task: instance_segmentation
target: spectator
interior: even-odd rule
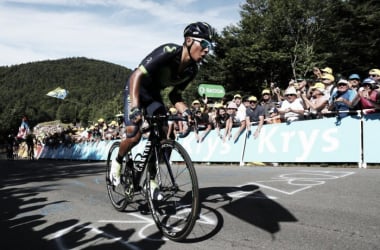
[[[238,131],[235,133],[234,137],[234,141],[237,139],[244,130],[246,126],[245,122],[246,114],[246,107],[243,103],[242,105],[242,98],[240,94],[236,94],[233,101],[234,101],[237,107],[236,118],[236,123],[238,123],[239,127]]]
[[[272,94],[272,99],[274,102],[278,102],[278,103],[282,101],[284,99],[281,93],[281,89],[278,87],[277,83],[271,82],[270,87],[272,91],[273,95]]]
[[[108,124],[107,128],[104,133],[105,133],[105,139],[109,140],[113,140],[119,138],[119,128],[118,123],[114,120],[109,124]]]
[[[314,119],[318,119],[323,117],[321,111],[326,108],[328,101],[328,100],[324,95],[324,84],[320,82],[316,82],[315,85],[310,88],[311,97],[310,99],[308,98],[306,93],[305,92],[301,94],[301,97],[305,105],[309,112],[310,116],[310,118]]]
[[[302,103],[297,97],[297,93],[295,88],[294,87],[290,87],[286,89],[285,93],[285,97],[286,99],[282,102],[281,106],[278,110],[280,115],[281,115],[283,121],[290,123],[294,121],[303,120],[304,116],[304,108]]]
[[[322,75],[322,83],[324,84],[325,88],[324,92],[324,96],[328,99],[333,91],[335,78],[332,74],[331,74],[326,73]]]
[[[242,102],[246,109],[248,108],[250,104],[248,99],[249,97],[250,96],[245,96],[242,98]]]
[[[217,135],[222,139],[223,137],[221,134],[221,130],[226,128],[226,124],[228,119],[229,119],[229,115],[226,112],[226,110],[224,106],[220,105],[221,106],[217,106],[217,111],[215,119],[215,127]]]
[[[315,81],[321,81],[322,79],[322,74],[321,70],[317,67],[315,67],[313,68],[313,72],[315,79]]]
[[[34,134],[30,133],[29,134],[28,133],[26,137],[27,153],[27,158],[31,160],[34,160],[34,152],[35,138]]]
[[[362,109],[365,109],[365,114],[377,112],[375,110],[380,108],[380,92],[376,90],[379,87],[376,85],[376,81],[372,78],[367,78],[363,81],[361,89],[360,87],[357,95],[355,99],[359,99],[359,102]]]
[[[264,119],[267,124],[270,119],[269,119],[273,113],[273,112],[270,115],[270,111],[273,111],[276,107],[276,105],[271,98],[270,91],[269,89],[264,89],[261,94],[262,94],[262,98],[261,99],[260,104],[263,108],[264,112]]]
[[[179,128],[179,127],[178,123],[181,121],[168,121],[168,128],[167,135],[167,139],[175,139],[176,137],[176,132]],[[175,116],[178,115],[177,109],[175,107],[171,107],[170,109],[169,107],[169,115]]]
[[[231,132],[232,128],[236,122],[236,113],[238,108],[237,107],[236,103],[232,102],[230,102],[227,107],[227,111],[228,117],[226,124],[225,133],[223,139],[224,143],[228,138],[228,140],[232,137]]]
[[[194,100],[192,103],[191,109],[193,113],[194,112],[200,108],[201,106],[201,104],[199,100]]]
[[[269,117],[263,120],[267,123],[265,124],[274,124],[281,123],[281,116],[279,114],[277,107],[275,107],[270,110],[269,111]]]
[[[357,92],[360,86],[360,76],[357,74],[351,74],[348,79],[349,85],[350,88],[356,90]]]
[[[99,118],[101,119],[98,119],[98,130],[100,135],[100,139],[103,140],[105,139],[105,132],[107,129],[107,124],[106,124],[104,119],[103,118]]]
[[[249,134],[251,130],[251,125],[257,125],[257,129],[255,131],[253,135],[255,139],[258,137],[262,127],[264,123],[264,110],[263,106],[258,105],[258,101],[256,97],[257,96],[252,96],[248,98],[250,104],[249,108],[246,109],[246,127]]]
[[[371,69],[369,72],[369,77],[373,79],[378,83],[375,84],[380,85],[380,69]]]
[[[347,80],[343,79],[340,79],[337,85],[337,89],[334,89],[334,90],[329,99],[329,111],[337,111],[338,113],[338,117],[342,118],[347,116],[348,115],[348,111],[353,108],[353,102],[356,95],[356,91],[349,88],[349,84]]]
[[[202,142],[209,132],[211,131],[212,127],[212,126],[209,120],[208,110],[201,108],[197,110],[195,110],[194,115],[195,113],[194,118],[197,123],[198,127],[197,125],[198,129],[196,131],[195,129],[195,134],[197,141],[198,142]],[[200,136],[199,130],[203,131],[203,132]]]

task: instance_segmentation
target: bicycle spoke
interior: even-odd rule
[[[183,148],[177,143],[162,144],[159,157],[163,157],[158,160],[159,164],[157,173],[154,177],[159,186],[163,198],[159,201],[153,200],[150,196],[150,205],[153,217],[157,225],[161,230],[165,236],[173,240],[183,240],[191,231],[199,212],[198,193],[198,187],[195,172],[191,162]],[[169,156],[174,152],[183,158],[183,163],[171,162]]]

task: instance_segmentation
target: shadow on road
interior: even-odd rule
[[[280,223],[283,222],[296,222],[298,221],[292,213],[280,204],[269,198],[260,190],[258,186],[252,185],[248,185],[240,187],[210,187],[200,189],[200,193],[203,210],[210,210],[204,214],[208,214],[213,213],[216,220],[215,227],[203,226],[199,222],[196,226],[201,227],[204,234],[198,237],[193,237],[188,239],[187,242],[194,242],[206,240],[218,233],[223,226],[224,222],[222,215],[219,211],[223,210],[239,219],[270,233],[273,239],[275,238],[275,234],[281,230]]]
[[[134,229],[121,230],[111,223],[96,228],[96,232],[89,235],[89,231],[94,230],[91,226],[92,222],[83,222],[77,218],[67,219],[53,225],[47,225],[44,211],[68,205],[72,201],[66,200],[61,200],[50,202],[44,193],[52,190],[59,189],[59,185],[35,185],[35,183],[65,179],[72,179],[104,173],[104,168],[98,166],[94,167],[91,163],[64,161],[5,161],[0,161],[0,187],[1,207],[0,228],[2,232],[2,238],[1,249],[69,249],[74,248],[99,249],[158,249],[167,242],[161,239],[161,235],[155,230],[148,238],[137,241],[130,241],[131,237],[137,233]],[[202,213],[213,218],[215,223],[211,225],[197,223],[192,233],[186,242],[191,243],[207,240],[216,235],[224,227],[224,219],[221,212],[225,211],[239,219],[244,221],[273,235],[281,230],[280,222],[296,222],[297,220],[287,209],[265,195],[257,186],[249,185],[241,187],[212,187],[200,189],[200,197],[202,205]],[[64,244],[53,237],[57,232],[61,233],[60,238]],[[107,243],[98,243],[102,239],[108,239]],[[116,241],[112,238],[116,235],[121,237]],[[89,246],[92,241],[97,244]]]

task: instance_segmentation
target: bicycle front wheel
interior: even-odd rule
[[[147,178],[148,182],[146,191],[153,218],[157,226],[164,236],[174,241],[180,241],[185,239],[191,232],[198,217],[200,208],[199,197],[198,182],[195,169],[191,160],[187,152],[178,142],[171,140],[163,140],[157,148],[159,150],[151,150],[156,160],[155,164],[148,164]],[[152,180],[158,186],[161,198],[157,199],[153,193],[153,189],[151,186]]]
[[[123,161],[121,175],[121,183],[117,186],[112,185],[112,184],[109,178],[112,161],[112,160],[116,158],[120,146],[120,142],[115,142],[110,148],[107,159],[106,172],[106,182],[107,192],[112,205],[115,209],[119,211],[123,211],[127,206],[130,203],[127,198],[125,192],[124,185],[126,177],[126,172],[122,170],[125,170],[125,158]]]

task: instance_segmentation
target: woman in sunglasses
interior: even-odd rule
[[[185,104],[182,98],[181,93],[194,78],[197,74],[199,65],[205,58],[212,48],[212,40],[215,33],[214,29],[208,24],[204,22],[196,22],[188,25],[184,30],[184,41],[182,45],[170,43],[164,44],[154,50],[144,58],[138,67],[133,71],[128,80],[124,92],[124,118],[126,138],[121,142],[117,158],[113,159],[109,178],[116,187],[120,182],[120,169],[123,158],[139,141],[141,137],[140,129],[142,121],[142,112],[146,112],[148,115],[159,114],[165,114],[166,110],[160,93],[164,88],[173,86],[174,87],[169,94],[169,99],[177,110],[184,116],[188,116],[192,113]]]

